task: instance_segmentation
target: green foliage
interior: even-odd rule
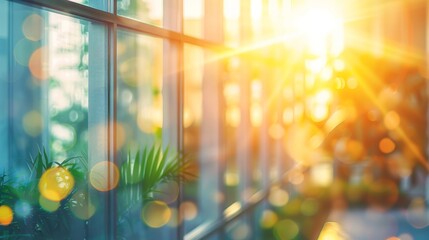
[[[69,207],[68,203],[79,184],[85,182],[87,171],[87,165],[85,157],[71,157],[66,159],[60,163],[52,160],[47,153],[45,149],[38,151],[35,157],[30,156],[30,160],[27,162],[28,170],[28,180],[16,183],[7,179],[4,173],[0,178],[0,205],[6,205],[13,208],[18,203],[25,204],[29,209],[29,214],[24,217],[18,217],[19,214],[15,214],[13,221],[9,226],[4,226],[0,227],[0,235],[6,239],[19,239],[23,238],[38,239],[61,239],[70,232],[70,224],[73,219]],[[71,194],[60,203],[58,209],[54,212],[49,212],[43,209],[39,204],[40,194],[38,188],[38,184],[44,172],[49,169],[58,166],[62,167],[68,170],[73,176],[76,184]]]
[[[196,177],[190,170],[191,162],[188,158],[181,157],[180,153],[176,153],[169,157],[169,149],[168,147],[163,151],[161,147],[153,146],[149,148],[145,147],[142,151],[138,150],[134,156],[134,158],[130,152],[127,155],[126,160],[121,166],[120,170],[121,176],[121,187],[127,188],[128,187],[139,186],[139,193],[136,197],[143,199],[151,199],[151,195],[156,191],[157,184],[173,181],[181,181]]]
[[[29,215],[22,217],[14,217],[13,222],[7,226],[0,226],[0,239],[19,239],[23,238],[40,239],[62,239],[66,236],[73,236],[71,227],[84,221],[73,216],[71,208],[78,203],[73,195],[79,191],[88,193],[88,157],[84,152],[78,156],[66,158],[61,162],[56,162],[49,155],[46,150],[42,149],[33,157],[31,156],[27,164],[28,172],[26,181],[18,182],[9,181],[6,174],[0,175],[0,205],[7,205],[13,208],[18,203],[24,203],[31,208]],[[135,203],[143,203],[153,198],[154,193],[159,192],[159,187],[161,183],[184,181],[196,176],[190,171],[191,161],[184,157],[179,153],[171,154],[168,148],[164,150],[160,147],[153,146],[144,148],[133,155],[129,152],[120,167],[121,180],[117,192],[121,202],[118,206],[119,222],[130,224],[127,220],[130,214],[140,214],[141,205]],[[40,193],[37,185],[45,171],[56,166],[66,168],[74,176],[75,186],[71,193],[59,203],[59,208],[52,213],[44,209],[39,203]]]

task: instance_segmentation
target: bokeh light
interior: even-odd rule
[[[28,66],[31,73],[36,79],[41,80],[46,80],[48,76],[49,72],[49,63],[47,57],[47,48],[45,47],[41,47],[34,51],[31,56],[29,60]]]
[[[391,139],[386,137],[387,138],[383,138],[379,143],[379,147],[380,151],[386,154],[388,154],[394,151],[396,147],[396,144]]]
[[[73,215],[77,218],[83,220],[87,220],[89,219],[95,214],[96,210],[96,205],[93,200],[93,196],[90,196],[89,192],[87,191],[79,190],[71,197],[70,206],[69,206]]]
[[[414,240],[413,236],[411,234],[407,233],[403,233],[398,236],[400,240]]]
[[[228,234],[231,238],[231,239],[238,240],[242,240],[249,239],[249,238],[251,235],[251,230],[249,226],[247,224],[243,223],[239,223],[233,227]]]
[[[42,195],[40,195],[39,199],[39,203],[42,209],[43,209],[48,212],[53,212],[57,210],[60,206],[60,203],[57,201],[52,201],[48,199],[47,199]]]
[[[20,200],[16,202],[14,206],[14,211],[17,217],[25,218],[29,217],[32,212],[32,207],[28,202],[21,200]]]
[[[0,225],[5,226],[9,225],[13,220],[13,212],[11,208],[9,206],[5,205],[1,205],[0,208]]]
[[[147,133],[147,134],[151,134],[155,133],[158,128],[162,128],[163,118],[162,112],[162,108],[160,108],[153,106],[142,106],[138,114],[136,119],[138,127],[141,131]]]
[[[109,191],[113,189],[118,185],[120,176],[118,168],[114,163],[107,161],[101,161],[103,162],[99,162],[92,167],[89,175],[91,184],[96,190],[104,192]]]
[[[23,38],[17,42],[14,48],[14,55],[16,62],[23,66],[28,66],[29,61],[30,57],[35,50],[40,47],[40,43],[28,40],[28,39]]]
[[[259,104],[255,103],[251,105],[250,112],[250,117],[251,123],[253,127],[260,127],[262,123],[263,119],[263,113],[262,106]]]
[[[237,172],[230,169],[227,169],[227,170],[224,175],[224,181],[227,186],[237,186],[239,184],[240,180]]]
[[[299,228],[298,224],[294,221],[290,219],[283,219],[275,224],[274,229],[274,233],[277,239],[286,240],[290,240],[295,238],[299,233]]]
[[[273,227],[277,222],[279,218],[276,213],[270,210],[264,210],[260,219],[260,226],[263,228],[268,229]]]
[[[241,115],[240,108],[236,106],[232,106],[234,107],[228,107],[226,111],[226,122],[232,127],[238,127],[238,126],[240,123],[241,119]]]
[[[419,197],[420,198],[416,198],[412,199],[407,209],[406,216],[408,221],[414,228],[421,229],[426,227],[429,226],[429,212],[426,205],[425,201],[423,198]]]
[[[268,199],[269,203],[274,206],[279,207],[286,205],[289,199],[289,195],[286,191],[279,187],[272,187]]]
[[[389,111],[384,117],[384,123],[387,129],[392,130],[393,130],[399,127],[400,121],[400,117],[398,113],[394,111]]]
[[[186,202],[181,203],[179,210],[180,209],[181,216],[183,216],[183,220],[189,221],[194,219],[197,217],[198,211],[197,205],[193,202],[189,201],[184,201]]]
[[[314,216],[319,210],[319,203],[317,199],[313,198],[306,198],[301,204],[301,211],[304,216]]]
[[[58,202],[67,197],[73,189],[75,183],[73,175],[66,169],[62,167],[55,167],[51,168],[44,172],[39,182],[39,191],[43,197],[49,200]]]
[[[25,37],[30,40],[33,41],[37,41],[41,40],[42,37],[44,32],[44,21],[42,17],[40,15],[36,14],[32,14],[28,16],[27,16],[22,25],[22,31]]]
[[[362,161],[365,155],[365,149],[361,142],[358,141],[350,138],[345,137],[338,140],[335,144],[334,150],[334,154],[335,158],[345,163],[354,163]]]
[[[149,227],[155,228],[159,228],[165,225],[169,222],[172,215],[172,211],[171,210],[166,203],[159,201],[151,201],[144,206],[141,213],[142,219]]]
[[[33,137],[40,135],[43,129],[43,121],[42,116],[39,111],[33,110],[28,112],[24,115],[22,122],[24,131],[29,135]]]
[[[391,237],[386,238],[386,240],[401,240],[401,239],[395,236],[391,236]]]
[[[292,171],[288,176],[288,181],[293,184],[295,185],[299,185],[299,184],[303,183],[303,182],[305,178],[304,174],[300,171],[298,170],[296,171]]]

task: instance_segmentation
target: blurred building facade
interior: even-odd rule
[[[429,225],[427,206],[429,202],[427,47],[428,3],[421,0],[376,1],[292,0],[199,0],[147,1],[127,0],[92,1],[0,0],[0,104],[3,110],[0,114],[0,173],[0,233],[9,237],[93,239],[323,239],[320,233],[332,210],[349,209],[405,210],[409,224],[423,232]],[[157,182],[148,197],[144,195],[146,182],[131,177],[139,175],[138,164],[139,152],[154,146],[174,152],[192,161],[188,171],[197,177],[184,181],[178,178]],[[43,183],[49,168],[62,167],[67,171]],[[171,161],[184,161],[173,157]]]

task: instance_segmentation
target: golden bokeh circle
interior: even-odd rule
[[[74,179],[72,174],[66,169],[62,167],[55,167],[51,168],[44,172],[39,182],[39,190],[42,196],[48,200],[58,202],[62,200],[68,196],[72,190],[74,186]]]
[[[107,161],[103,161],[96,164],[91,168],[90,175],[90,182],[93,187],[97,190],[103,192],[109,191],[113,189],[118,185],[120,176],[118,168],[114,163]]]
[[[165,225],[170,221],[172,213],[171,209],[170,209],[166,203],[159,201],[154,201],[147,203],[143,208],[141,214],[142,220],[150,227],[155,228],[159,228]]]
[[[10,207],[6,205],[2,205],[1,207],[0,205],[0,225],[6,226],[10,224],[12,222],[13,218],[13,212],[11,208]]]

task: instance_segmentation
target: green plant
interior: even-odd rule
[[[131,152],[127,152],[126,159],[122,164],[120,168],[121,179],[118,194],[121,203],[118,207],[118,239],[128,239],[140,235],[135,233],[139,229],[134,227],[139,224],[132,219],[140,219],[141,208],[147,203],[157,199],[156,194],[162,192],[160,189],[161,184],[166,183],[186,181],[196,177],[192,170],[192,159],[183,156],[179,153],[174,153],[170,154],[169,147],[162,151],[162,147],[152,146],[150,147],[145,147],[141,150],[136,151],[135,156]]]
[[[12,223],[7,226],[0,226],[0,239],[20,239],[24,238],[37,239],[62,239],[66,236],[71,237],[71,225],[76,224],[81,224],[86,220],[78,218],[74,215],[73,208],[79,205],[79,197],[83,197],[85,202],[90,196],[88,186],[88,157],[84,152],[79,156],[71,157],[57,163],[50,158],[45,149],[38,151],[34,157],[30,157],[28,164],[27,181],[15,182],[9,179],[5,173],[0,176],[0,205],[6,205],[14,209],[15,214],[17,205],[22,204],[30,210],[25,216],[14,216]],[[121,182],[116,190],[120,203],[117,209],[119,218],[118,223],[129,222],[128,217],[134,214],[139,214],[144,203],[153,199],[154,194],[160,191],[160,184],[187,180],[196,176],[190,171],[191,161],[184,157],[180,153],[170,154],[168,148],[164,150],[160,147],[153,146],[144,148],[133,155],[129,152],[120,167]],[[73,177],[75,183],[72,191],[58,203],[58,207],[53,210],[47,209],[42,206],[41,197],[38,186],[43,174],[54,167],[61,167],[67,170]]]
[[[10,239],[19,239],[23,238],[38,239],[53,239],[64,238],[65,234],[70,232],[70,221],[73,221],[69,203],[72,195],[81,184],[85,182],[87,169],[86,164],[86,159],[82,157],[74,157],[68,158],[61,162],[54,162],[48,155],[45,149],[38,151],[35,157],[31,157],[27,163],[28,167],[27,178],[21,182],[15,182],[7,177],[5,173],[0,178],[0,205],[6,205],[14,209],[14,217],[12,222],[7,226],[0,226],[1,238]],[[64,199],[58,203],[58,208],[53,211],[46,210],[41,204],[42,198],[38,188],[39,181],[47,170],[57,166],[67,169],[72,175],[76,184],[71,193]]]
[[[182,157],[179,152],[169,157],[169,149],[167,148],[163,151],[161,147],[152,146],[149,150],[146,146],[142,151],[138,150],[134,156],[129,152],[127,155],[126,160],[122,165],[120,169],[122,187],[135,186],[139,186],[139,196],[143,199],[151,199],[151,195],[156,191],[157,186],[161,183],[172,181],[181,181],[196,177],[190,170],[191,162],[189,159]]]

